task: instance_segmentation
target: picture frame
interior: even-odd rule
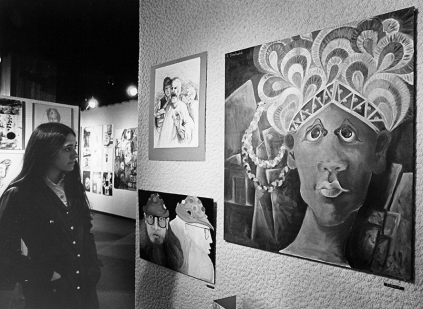
[[[73,108],[61,105],[43,103],[39,102],[33,102],[33,130],[38,126],[43,123],[52,122],[59,122],[64,124],[70,127],[75,130],[76,128],[74,124],[74,112]]]
[[[206,82],[206,71],[207,51],[190,56],[157,65],[151,67],[150,92],[149,121],[149,159],[161,161],[205,161],[205,116]],[[176,89],[172,92],[173,82]]]
[[[25,109],[26,103],[22,99],[16,98],[0,96],[0,150],[10,151],[21,150],[25,150]]]

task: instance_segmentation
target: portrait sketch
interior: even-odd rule
[[[145,260],[174,270],[210,283],[215,283],[215,228],[214,203],[212,199],[200,197],[142,190],[138,190],[139,204],[140,244],[140,257]]]
[[[69,107],[64,107],[56,105],[43,104],[33,102],[33,130],[39,125],[43,123],[53,122],[57,122],[62,123],[74,129],[73,120],[73,109]]]
[[[414,97],[414,37],[415,9],[409,8],[340,26],[316,31],[226,54],[225,69],[225,182],[224,240],[234,243],[412,282],[414,271],[413,217],[414,211]]]
[[[185,157],[178,159],[178,155],[171,155],[174,154],[197,155],[197,160],[201,159],[201,152],[204,147],[204,114],[205,68],[206,54],[204,53],[152,67],[151,82],[150,131],[150,159],[157,160],[171,159],[172,160],[189,160]]]
[[[0,98],[0,150],[20,150],[24,149],[24,126],[23,122],[24,116],[24,109],[25,103],[17,100],[4,98]]]

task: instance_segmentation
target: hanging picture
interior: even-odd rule
[[[105,171],[113,171],[113,155],[114,149],[112,148],[103,148],[102,153],[102,170]]]
[[[205,156],[204,136],[205,126],[205,99],[206,77],[206,65],[207,53],[201,53],[152,67],[150,88],[151,96],[149,130],[149,160],[204,160]]]
[[[102,148],[104,143],[103,130],[103,126],[99,125],[100,126],[93,126],[93,129],[90,136],[90,147],[93,148]]]
[[[103,125],[103,147],[113,148],[113,125],[111,124],[107,124],[109,125]]]
[[[86,192],[91,192],[91,172],[89,171],[83,171],[83,184]]]
[[[93,131],[93,128],[91,127],[84,127],[83,130],[83,147],[86,148],[90,148],[91,146],[91,135]]]
[[[114,177],[114,188],[119,189],[136,190],[137,174],[137,128],[129,128],[125,129],[120,129],[115,131],[115,154]]]
[[[20,171],[22,167],[23,153],[2,152],[0,155],[0,193],[2,193],[4,189],[6,189],[7,185],[17,176]]]
[[[92,163],[91,162],[91,149],[87,148],[83,148],[82,157],[82,165],[81,163],[82,170],[91,170]]]
[[[24,115],[24,110],[25,102],[19,100],[2,97],[0,97],[0,150],[24,150],[24,121],[23,123]]]
[[[103,182],[102,191],[103,195],[110,196],[114,195],[113,194],[113,173],[108,172],[104,172],[106,173],[103,173]]]
[[[102,181],[101,172],[92,172],[92,184],[91,189],[92,187],[92,193],[98,194],[102,194]]]
[[[413,218],[414,210],[414,122],[415,88],[414,82],[415,52],[415,8],[408,8],[344,25],[316,31],[226,54],[225,69],[225,183],[224,240],[234,243],[362,271],[406,281],[412,281],[414,270]]]
[[[33,103],[33,130],[39,125],[43,123],[54,122],[62,123],[74,129],[75,129],[74,125],[73,114],[73,110],[71,107],[67,107],[58,105],[45,104],[41,103]]]
[[[215,283],[215,228],[214,203],[212,199],[208,198],[142,190],[138,190],[140,235],[140,258],[210,283]]]

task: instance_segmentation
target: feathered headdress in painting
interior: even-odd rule
[[[412,115],[412,105],[414,77],[414,43],[412,35],[414,28],[412,16],[398,16],[394,13],[346,25],[341,27],[325,29],[311,34],[273,42],[256,47],[254,51],[254,64],[263,74],[258,84],[258,95],[261,101],[258,106],[255,116],[243,138],[243,162],[249,176],[260,190],[272,191],[275,186],[280,186],[283,182],[287,168],[286,166],[278,179],[268,186],[262,186],[251,171],[247,160],[247,156],[259,167],[272,168],[282,161],[286,149],[282,146],[278,155],[272,160],[260,160],[254,153],[251,143],[251,132],[255,130],[263,111],[267,110],[267,120],[276,131],[284,135],[289,132],[294,132],[301,128],[311,116],[318,114],[331,104],[335,104],[340,108],[361,120],[376,132],[384,130],[392,131]],[[405,14],[414,14],[414,10],[407,10]]]

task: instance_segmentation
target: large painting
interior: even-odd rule
[[[215,228],[214,203],[212,199],[208,198],[150,191],[138,190],[139,197],[140,251],[140,258],[210,283],[215,283]]]
[[[415,58],[414,43],[415,11],[413,7],[337,27],[316,31],[226,54],[225,69],[225,188],[224,239],[233,243],[358,270],[406,281],[414,280],[413,255],[414,173],[414,66]]]
[[[206,79],[206,53],[202,53],[158,65],[153,67],[151,73],[151,96],[149,132],[149,159],[154,160],[204,160],[205,95]]]

